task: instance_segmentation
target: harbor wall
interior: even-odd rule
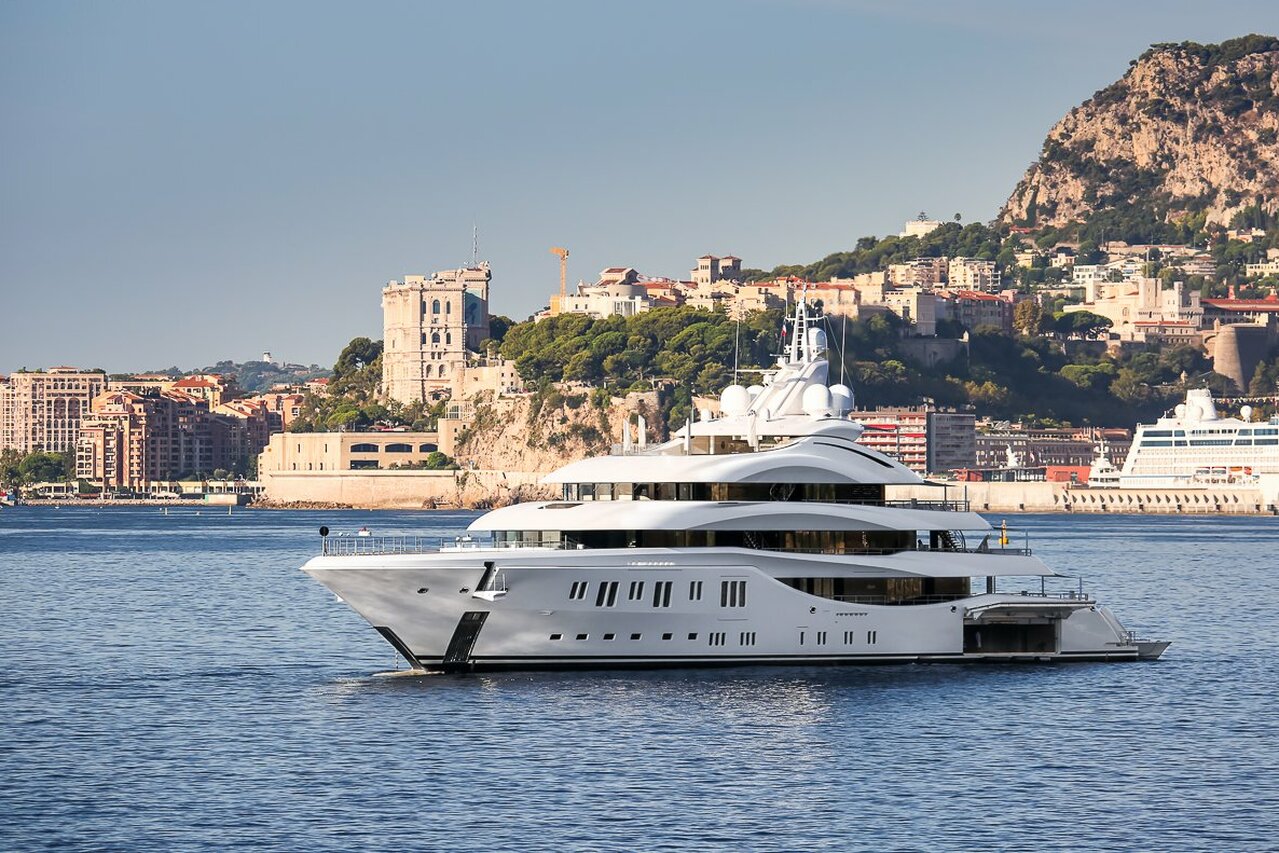
[[[543,474],[535,472],[480,470],[370,470],[366,471],[291,471],[266,474],[261,478],[265,489],[261,504],[268,506],[305,506],[324,505],[374,509],[482,508],[499,506],[519,501],[553,498],[558,490],[537,485]]]
[[[951,483],[945,488],[925,485],[889,486],[887,496],[891,499],[937,500],[944,496],[950,499],[967,499],[975,512],[1042,513],[1074,512],[1164,514],[1279,514],[1279,477],[1265,478],[1255,487],[1246,488],[1162,489],[1091,489],[1067,483],[1036,482],[997,482]]]

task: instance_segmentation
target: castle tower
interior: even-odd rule
[[[488,262],[480,262],[477,266],[438,272],[430,277],[406,275],[403,281],[390,281],[382,291],[384,322],[383,391],[389,398],[405,403],[435,399],[449,394],[455,374],[459,373],[466,362],[467,354],[477,352],[482,341],[489,337],[488,299],[491,274]]]

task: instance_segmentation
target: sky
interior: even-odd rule
[[[922,210],[939,219],[991,220],[1061,115],[1125,72],[1129,62],[1154,41],[1213,42],[1253,32],[1279,34],[1279,6],[1272,2],[934,2],[930,0],[647,0],[643,3],[519,2],[77,2],[0,0],[0,372],[65,364],[124,372],[258,358],[264,350],[287,362],[330,364],[353,336],[381,337],[380,289],[389,280],[468,264],[477,227],[480,257],[493,265],[490,310],[522,320],[558,289],[558,262],[549,247],[569,247],[569,281],[592,280],[608,265],[685,279],[699,254],[737,254],[749,268],[808,262],[851,247],[860,236],[894,233]]]

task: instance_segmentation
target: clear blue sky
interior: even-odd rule
[[[1279,6],[1266,2],[858,2],[854,0],[370,3],[0,2],[0,371],[67,363],[119,371],[252,358],[268,348],[279,359],[330,364],[350,337],[380,337],[379,289],[389,278],[458,266],[470,259],[472,223],[479,223],[481,256],[494,264],[492,310],[521,318],[545,303],[558,281],[552,244],[570,247],[570,279],[592,279],[606,265],[629,265],[653,275],[685,276],[700,253],[734,253],[758,268],[817,259],[866,235],[893,232],[921,209],[942,218],[990,219],[1035,155],[1047,130],[1066,111],[1123,73],[1129,60],[1156,41],[1215,41],[1252,32],[1279,33]]]

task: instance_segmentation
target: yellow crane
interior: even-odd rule
[[[567,259],[569,255],[569,249],[561,247],[552,247],[549,252],[559,257],[560,261],[560,289],[558,298],[552,298],[551,312],[552,316],[556,316],[560,313],[563,302],[567,295],[566,286]]]

